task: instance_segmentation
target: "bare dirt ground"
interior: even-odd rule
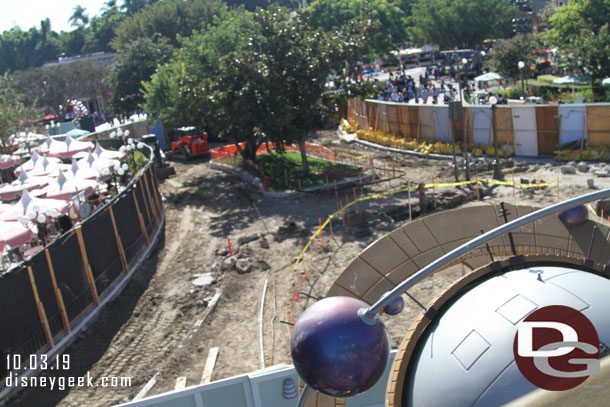
[[[218,346],[219,352],[211,380],[225,378],[281,363],[290,364],[288,325],[279,322],[288,319],[286,303],[293,293],[291,263],[322,220],[337,209],[337,198],[333,192],[304,195],[288,199],[266,198],[258,191],[231,175],[212,169],[204,160],[173,164],[178,175],[161,183],[166,219],[164,235],[157,249],[119,297],[103,313],[99,319],[66,353],[71,355],[72,368],[62,376],[82,376],[88,373],[95,379],[104,376],[131,377],[131,387],[87,387],[50,391],[46,389],[27,390],[9,404],[16,406],[105,406],[130,401],[153,376],[157,381],[147,396],[173,390],[178,376],[186,376],[186,386],[199,384],[209,350]],[[334,239],[326,231],[324,248],[317,249],[318,239],[295,271],[295,280],[300,281],[304,272],[307,276],[299,290],[316,297],[323,296],[337,277],[358,253],[379,238],[407,221],[394,219],[386,213],[405,213],[409,197],[402,193],[360,204],[361,218],[352,215],[351,223],[369,231],[356,238],[352,225],[342,230],[340,220],[333,223]],[[395,167],[406,172],[402,178],[363,187],[359,196],[406,186],[406,181],[429,183],[434,175],[436,182],[453,182],[453,172],[447,169],[447,161],[435,161],[388,153],[338,141],[335,132],[319,134],[317,141],[334,149],[360,155],[371,154],[378,169]],[[586,181],[590,174],[560,175],[559,167],[548,164],[533,164],[518,170],[517,176],[554,182],[560,177],[562,199],[589,191]],[[426,304],[465,272],[461,266],[455,266],[423,281],[409,291],[419,302]],[[514,195],[511,187],[497,187],[486,200],[516,202],[543,206],[557,201],[556,187]],[[213,284],[203,287],[194,286],[192,281],[197,275],[214,271],[213,265],[221,262],[228,249],[228,236],[238,257],[248,258],[252,267],[249,272],[239,273],[235,270],[215,272]],[[400,316],[386,319],[393,345],[398,346],[411,323],[421,310],[415,302],[409,302]],[[259,351],[259,308],[265,279],[267,283],[263,314],[263,356]],[[293,320],[311,300],[302,295],[291,307]],[[595,178],[595,185],[609,187],[609,179]],[[260,237],[253,241],[240,245],[239,238]],[[482,178],[491,178],[491,171],[478,174]],[[217,303],[212,310],[213,297],[221,292]],[[353,194],[350,189],[337,195],[343,200],[346,193]]]

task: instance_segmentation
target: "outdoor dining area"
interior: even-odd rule
[[[122,191],[132,178],[136,168],[135,152],[147,146],[129,137],[128,131],[119,150],[105,149],[97,142],[75,140],[68,136],[63,140],[54,139],[48,136],[31,149],[29,157],[24,158],[8,154],[0,154],[0,170],[2,174],[2,183],[0,187],[0,275],[21,262],[28,259],[104,205],[108,200]]]

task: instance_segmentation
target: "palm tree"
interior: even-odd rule
[[[68,20],[72,26],[77,27],[85,27],[89,21],[89,17],[86,13],[86,8],[79,5],[76,5],[73,10],[73,14]]]

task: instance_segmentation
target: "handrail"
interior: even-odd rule
[[[588,203],[592,201],[605,198],[610,196],[610,188],[608,188],[558,203],[531,213],[500,226],[471,240],[439,258],[412,275],[406,279],[368,308],[361,308],[358,312],[363,322],[373,326],[376,322],[375,315],[383,309],[388,304],[412,286],[427,276],[472,250],[501,236],[506,233],[547,216],[578,205]]]

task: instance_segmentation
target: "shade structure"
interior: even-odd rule
[[[65,173],[67,178],[75,178],[95,180],[99,179],[101,176],[98,170],[90,167],[84,166],[78,166],[77,161],[73,160],[70,170]]]
[[[86,158],[81,159],[76,162],[79,167],[92,168],[102,173],[105,169],[109,169],[121,164],[120,161],[116,159],[99,158],[94,155],[90,153]]]
[[[3,251],[7,243],[11,247],[18,247],[31,240],[33,233],[30,229],[26,227],[22,224],[18,222],[6,222],[0,221],[0,251]]]
[[[568,75],[563,77],[555,79],[552,83],[557,85],[582,84],[586,84],[590,82],[590,79],[585,77],[574,75]]]
[[[14,175],[19,176],[22,171],[29,171],[33,170],[35,166],[39,161],[42,162],[45,157],[42,156],[35,151],[33,151],[30,159],[18,167],[14,171]],[[47,162],[53,164],[60,164],[61,162],[60,158],[51,157],[47,157]]]
[[[20,216],[27,216],[32,213],[36,214],[45,214],[49,211],[55,210],[60,214],[64,214],[68,212],[70,206],[69,202],[62,200],[37,198],[33,197],[26,191],[25,191],[18,202],[12,205],[4,204],[0,204],[0,222],[17,222]]]
[[[77,129],[76,128],[71,130],[66,133],[66,136],[71,138],[76,139],[89,134],[91,133],[87,130]]]
[[[29,142],[33,145],[37,145],[41,141],[45,139],[45,135],[28,132],[22,132],[16,134],[9,139],[11,143],[11,149],[16,150],[23,146],[25,142]]]
[[[30,191],[42,188],[49,184],[53,180],[49,177],[45,176],[29,176],[26,172],[22,172],[18,179],[9,184],[6,184],[0,188],[0,198],[3,200],[12,200],[22,195],[23,191]]]
[[[606,78],[601,81],[602,85],[605,86],[610,86],[610,77],[608,78]]]
[[[56,182],[50,184],[44,189],[46,193],[46,198],[65,200],[67,200],[82,193],[86,196],[90,195],[94,192],[98,185],[96,181],[86,179],[74,178],[67,178],[61,171],[55,181]]]
[[[0,154],[0,169],[7,169],[12,167],[19,163],[20,159],[18,156],[11,155],[5,154]]]
[[[115,160],[124,161],[127,157],[127,153],[120,151],[107,150],[102,147],[97,141],[95,147],[92,152],[83,152],[75,154],[73,157],[79,159],[88,158],[90,153],[94,158],[98,158],[106,160]]]
[[[61,161],[57,162],[58,158],[51,158],[43,157],[42,160],[38,160],[31,170],[26,170],[28,176],[47,176],[53,174],[57,174],[58,171],[67,171],[69,168],[69,166],[64,164],[60,164]]]
[[[493,72],[491,72],[475,77],[474,80],[478,82],[483,82],[498,81],[503,79],[503,77],[502,76],[498,74]]]
[[[49,138],[38,147],[38,152],[49,157],[69,158],[77,153],[90,150],[93,148],[93,144],[90,142],[73,141],[71,137],[66,137],[64,141],[60,141]]]

